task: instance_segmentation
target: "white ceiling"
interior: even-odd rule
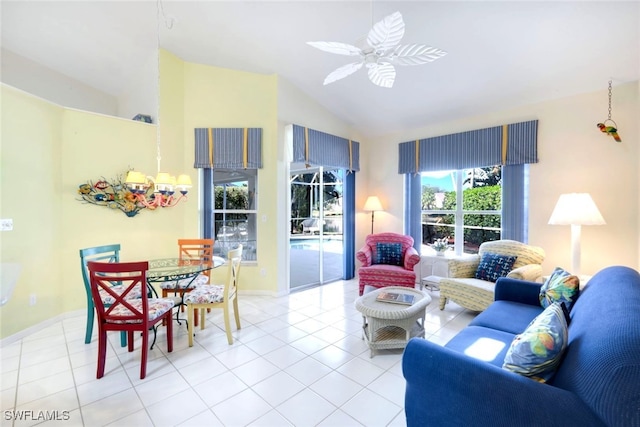
[[[259,73],[276,74],[286,79],[365,135],[378,135],[585,92],[606,89],[609,79],[616,85],[640,79],[640,1],[565,2],[485,1],[353,1],[177,1],[163,0],[165,17],[175,19],[172,29],[160,24],[161,46],[187,61]],[[1,1],[2,47],[115,96],[120,94],[133,70],[141,69],[158,44],[156,1]],[[370,83],[364,70],[324,87],[324,77],[339,66],[352,62],[351,58],[323,52],[309,46],[304,42],[321,40],[355,43],[367,33],[371,25],[396,10],[402,13],[407,28],[401,44],[423,43],[445,50],[449,54],[431,63],[413,67],[398,67],[395,85],[389,90]]]

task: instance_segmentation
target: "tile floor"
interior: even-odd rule
[[[235,343],[229,347],[224,334],[220,309],[208,314],[206,330],[196,330],[194,347],[188,348],[186,327],[174,325],[174,351],[167,354],[164,328],[159,332],[157,345],[150,351],[146,379],[139,380],[140,356],[138,337],[133,354],[119,346],[119,333],[110,333],[105,375],[101,380],[96,380],[97,340],[84,344],[85,316],[80,315],[59,321],[19,341],[1,348],[1,425],[134,426],[404,426],[404,381],[401,370],[401,350],[384,350],[372,358],[361,334],[362,317],[352,304],[357,297],[357,281],[342,281],[280,297],[240,296],[241,330],[234,332]],[[438,293],[429,291],[433,299],[427,310],[425,321],[426,339],[443,344],[471,321],[474,315],[450,302],[444,311],[438,310]],[[10,416],[15,413],[34,416],[56,414],[67,421],[15,420]]]

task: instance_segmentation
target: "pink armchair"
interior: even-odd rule
[[[414,241],[411,236],[392,233],[369,234],[365,240],[365,245],[356,253],[356,257],[362,264],[358,272],[359,278],[359,294],[362,295],[366,285],[378,288],[389,286],[402,286],[414,288],[416,281],[416,275],[413,267],[420,262],[420,257],[413,245]]]

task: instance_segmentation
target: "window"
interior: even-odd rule
[[[421,173],[421,208],[422,240],[423,244],[431,244],[436,239],[447,238],[451,245],[455,245],[456,253],[477,253],[481,243],[500,239],[502,222],[502,167],[498,165],[484,168],[465,169],[456,171],[425,172]]]
[[[257,169],[213,169],[213,222],[214,254],[225,258],[228,251],[242,244],[243,248],[243,261],[256,260],[257,235],[257,208],[256,204],[257,174]]]

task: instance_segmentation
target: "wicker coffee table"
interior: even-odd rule
[[[363,295],[355,301],[355,308],[363,314],[363,337],[367,342],[371,350],[370,357],[374,356],[376,350],[383,349],[395,349],[404,348],[410,338],[417,336],[424,336],[424,323],[425,309],[431,301],[431,296],[416,289],[396,286],[391,286],[378,289]],[[376,301],[377,296],[382,292],[391,292],[415,295],[413,305],[407,305]]]

